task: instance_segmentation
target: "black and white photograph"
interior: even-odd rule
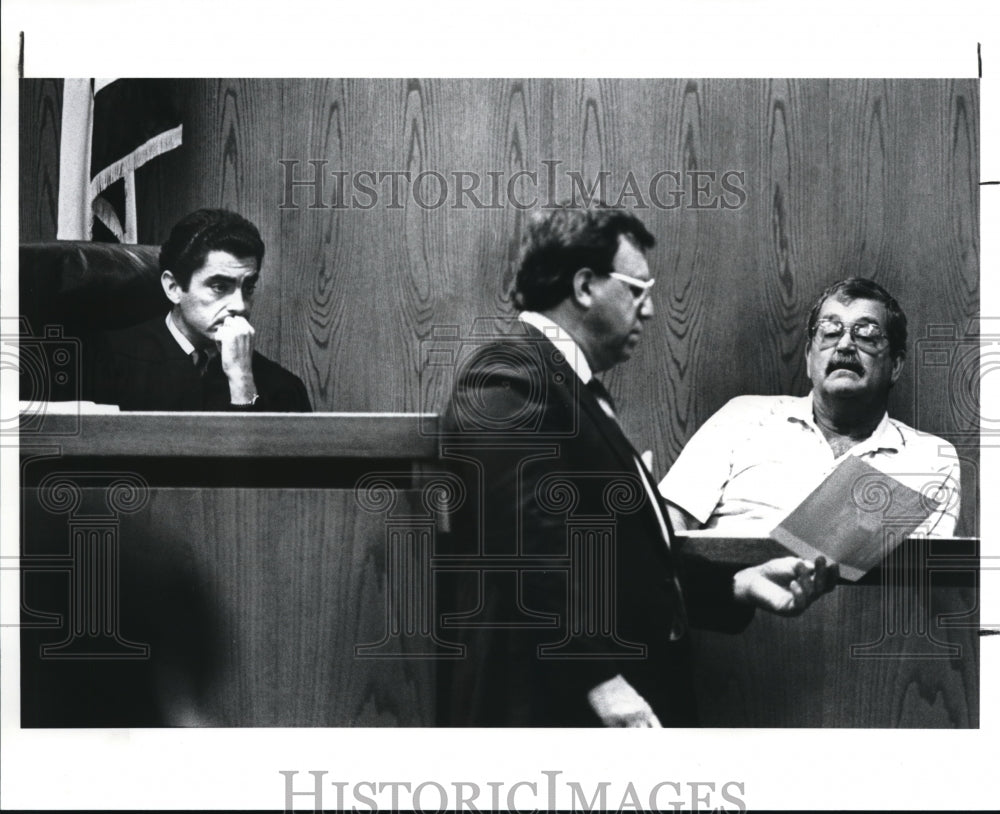
[[[912,21],[913,36],[876,60],[864,53],[893,15],[860,6],[810,22],[811,38],[846,36],[848,18],[863,27],[841,55],[829,41],[802,55],[804,21],[791,12],[785,37],[761,25],[782,3],[711,3],[731,52],[714,67],[698,43],[676,44],[697,21],[645,3],[630,11],[586,3],[586,23],[561,3],[522,20],[451,5],[424,19],[398,4],[343,13],[306,1],[249,30],[212,4],[199,31],[185,1],[139,21],[95,21],[78,53],[48,55],[68,27],[13,3],[3,37],[2,696],[3,810],[673,810],[995,808],[988,792],[1000,610],[995,600],[995,364],[1000,308],[990,277],[989,231],[1000,167],[991,149],[1000,51],[978,31],[981,3]],[[93,11],[123,15],[126,5],[94,2]],[[940,36],[937,62],[916,44]],[[787,62],[768,50],[791,41]]]

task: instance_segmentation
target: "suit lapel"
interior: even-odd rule
[[[151,323],[152,335],[160,349],[162,358],[172,363],[178,363],[185,361],[190,364],[191,360],[180,346],[167,327],[165,317],[161,316]]]
[[[565,361],[559,366],[553,360],[549,365],[562,376],[570,400],[575,402],[579,410],[602,435],[623,465],[630,470],[634,468],[634,460],[639,456],[616,420],[607,415],[597,398],[585,385],[569,364]]]
[[[605,440],[621,464],[623,472],[634,473],[647,480],[649,505],[643,515],[650,533],[647,539],[652,549],[666,568],[670,578],[668,582],[671,600],[674,604],[674,613],[671,623],[671,638],[679,638],[687,626],[687,615],[682,588],[678,580],[674,557],[675,548],[672,528],[664,503],[660,500],[655,481],[617,421],[606,414],[594,394],[585,386],[571,366],[563,359],[557,362],[550,353],[540,354],[551,374],[547,380],[551,382],[561,381],[565,399],[579,409],[580,421],[588,420]],[[525,326],[537,336],[542,334],[530,326]],[[653,543],[655,539],[663,542],[658,545]]]
[[[558,362],[552,358],[552,354],[542,354],[543,363],[549,367],[551,372],[558,375],[562,380],[568,402],[577,404],[580,411],[600,433],[621,463],[627,471],[635,471],[637,460],[655,495],[657,494],[655,481],[617,421],[607,415],[596,397],[585,385],[567,361]],[[545,339],[543,334],[530,325],[524,325],[531,336]],[[553,377],[549,376],[547,381],[553,381]]]

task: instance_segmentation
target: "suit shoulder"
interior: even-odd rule
[[[555,347],[546,340],[537,340],[519,337],[508,340],[498,340],[485,343],[475,349],[464,359],[459,359],[458,370],[460,374],[469,371],[481,372],[487,370],[498,375],[516,375],[528,370],[536,370],[547,366],[547,358],[557,354]]]
[[[298,376],[256,351],[253,358],[253,371],[259,393],[266,401],[267,409],[284,412],[312,412],[312,407],[305,384]]]
[[[455,393],[472,392],[484,395],[490,393],[503,397],[517,393],[520,400],[536,401],[552,394],[551,384],[567,381],[566,372],[559,369],[558,362],[547,358],[546,354],[551,355],[555,350],[550,344],[531,341],[500,341],[485,344],[458,362],[455,377]]]
[[[448,432],[455,428],[464,433],[533,434],[537,435],[564,434],[577,424],[574,374],[569,366],[552,357],[558,353],[551,343],[528,338],[486,342],[458,361],[452,397],[444,416],[443,425]]]
[[[256,351],[254,351],[253,364],[255,375],[259,373],[269,377],[274,380],[284,380],[297,383],[301,385],[302,381],[298,376],[272,360]]]
[[[118,356],[144,360],[160,360],[173,349],[167,340],[177,349],[177,356],[183,353],[167,329],[162,316],[121,330],[103,332],[102,336],[111,352]]]

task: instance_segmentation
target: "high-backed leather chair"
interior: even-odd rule
[[[77,241],[58,241],[49,243],[21,244],[19,255],[20,374],[20,396],[23,401],[57,401],[78,399],[81,394],[82,372],[89,339],[96,331],[122,328],[137,324],[169,309],[170,304],[161,288],[157,246],[108,244]]]
[[[79,332],[128,327],[168,310],[169,303],[159,285],[158,246],[108,244],[77,241],[58,241],[53,243],[24,244],[20,245],[20,315],[28,320],[31,329],[38,332],[46,325],[58,325]]]

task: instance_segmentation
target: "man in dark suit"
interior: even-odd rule
[[[609,394],[594,376],[629,358],[654,310],[650,294],[653,283],[644,253],[655,240],[638,219],[621,209],[562,207],[543,211],[528,224],[513,299],[521,315],[510,336],[479,348],[458,368],[453,397],[443,420],[442,453],[463,484],[438,561],[439,639],[464,646],[461,656],[439,663],[438,704],[441,724],[548,726],[688,726],[696,724],[688,629],[691,624],[736,632],[750,622],[754,606],[789,615],[798,613],[835,582],[835,569],[789,557],[735,573],[704,562],[679,561],[669,522],[652,477],[619,426]]]
[[[302,380],[254,350],[254,329],[249,320],[255,288],[259,279],[264,246],[257,228],[238,214],[225,210],[204,209],[191,213],[175,225],[160,253],[161,285],[172,307],[168,314],[124,330],[106,334],[94,347],[87,396],[96,402],[118,404],[123,410],[297,412],[312,411]]]

